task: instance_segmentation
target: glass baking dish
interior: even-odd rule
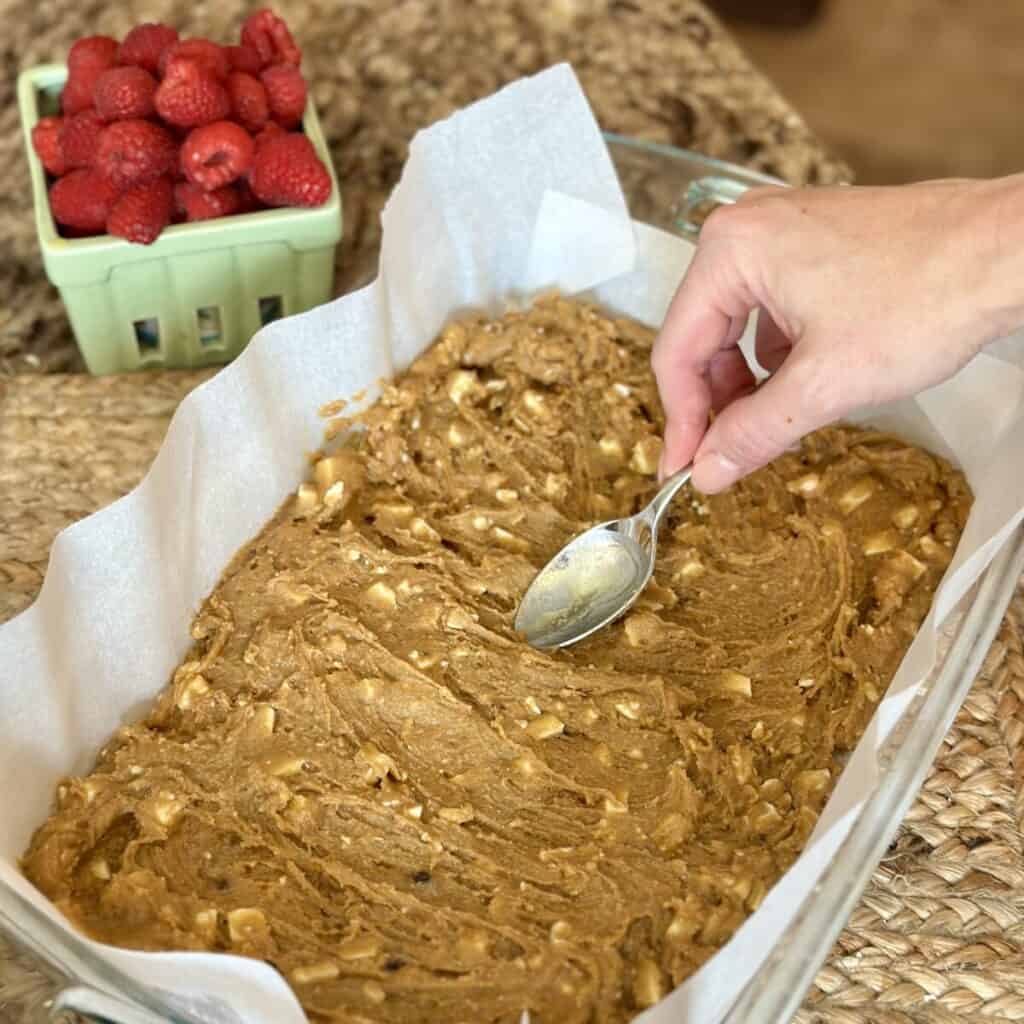
[[[1018,528],[948,621],[941,636],[940,657],[923,697],[911,706],[883,752],[880,781],[833,860],[760,971],[751,980],[722,1024],[783,1024],[790,1020],[908,809],[995,636],[1024,567],[1024,528]],[[242,1024],[234,1013],[200,998],[185,1003],[167,993],[144,989],[0,883],[0,930],[22,954],[0,967],[0,1010],[11,1012],[10,1024],[38,1024],[43,1020],[86,1021],[107,1024]],[[783,184],[776,179],[688,151],[605,135],[634,218],[694,240],[705,217],[718,205],[734,202],[750,187]]]

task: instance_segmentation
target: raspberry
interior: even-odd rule
[[[263,67],[263,62],[255,49],[246,45],[228,46],[224,48],[230,64],[233,70],[243,72],[254,76],[258,76]]]
[[[95,170],[82,168],[70,171],[51,186],[49,193],[50,208],[54,218],[61,225],[87,233],[102,233],[105,229],[107,215],[117,196],[117,190]]]
[[[221,121],[194,129],[181,148],[181,165],[188,179],[195,184],[210,191],[221,188],[243,175],[252,164],[254,148],[253,140],[243,128],[233,122]]]
[[[97,167],[115,187],[122,190],[154,179],[171,171],[177,159],[177,143],[166,129],[155,123],[139,120],[127,120],[113,123],[104,130],[100,138],[97,160]]]
[[[93,91],[96,79],[102,74],[102,70],[93,72],[88,70],[83,72],[71,72],[64,86],[61,96],[61,109],[65,115],[71,116],[93,107]]]
[[[66,172],[67,166],[59,138],[60,132],[64,122],[63,117],[50,117],[42,118],[34,127],[32,131],[32,143],[35,151],[48,174],[58,177]]]
[[[178,42],[179,37],[176,30],[166,25],[158,23],[144,23],[130,30],[121,43],[118,53],[118,62],[122,65],[139,66],[155,75],[159,72],[161,55],[171,46]]]
[[[261,80],[266,90],[270,112],[273,119],[283,127],[290,128],[297,126],[301,122],[305,109],[307,97],[307,88],[303,76],[295,67],[285,64],[278,64],[265,69],[261,74]]]
[[[172,60],[182,58],[192,60],[218,79],[222,81],[227,78],[230,68],[228,57],[223,48],[210,40],[197,38],[179,41],[168,48],[161,56],[161,73],[166,74],[167,68]]]
[[[236,212],[240,214],[252,212],[264,209],[264,204],[255,196],[247,180],[241,179],[234,186],[237,192],[239,199],[239,206]]]
[[[116,40],[106,36],[92,36],[79,39],[71,47],[68,55],[67,62],[70,73],[89,70],[99,72],[115,65],[117,59],[118,47]]]
[[[151,244],[171,221],[173,206],[173,186],[168,178],[162,177],[134,186],[119,197],[112,206],[106,224],[107,232],[132,242],[146,245]]]
[[[231,185],[211,191],[206,190],[194,184],[186,183],[175,186],[175,202],[183,212],[186,220],[191,222],[219,218],[237,213],[241,206],[241,197],[235,187]]]
[[[253,191],[258,198],[270,206],[303,206],[310,207],[322,205],[330,197],[332,184],[330,176],[307,137],[299,133],[289,133],[266,141],[255,155],[249,179]]]
[[[268,122],[254,137],[255,151],[259,152],[263,145],[271,139],[285,134],[284,130],[275,122]]]
[[[96,161],[100,138],[104,130],[104,121],[94,109],[88,109],[65,119],[59,135],[59,142],[66,168],[92,167]]]
[[[105,121],[112,121],[150,117],[154,112],[154,96],[157,85],[155,78],[141,67],[128,66],[109,69],[100,75],[95,85],[94,96],[96,111]]]
[[[252,47],[258,54],[264,65],[282,63],[288,64],[298,67],[301,62],[301,53],[284,21],[278,16],[268,9],[263,9],[247,18],[242,27],[241,36],[242,44]]]
[[[194,127],[229,117],[231,106],[230,99],[223,85],[207,70],[191,59],[177,58],[168,63],[164,78],[157,90],[155,97],[155,107],[161,117],[172,124],[184,127]]]
[[[261,82],[250,74],[235,71],[229,75],[227,83],[228,92],[231,99],[234,117],[248,132],[257,132],[266,124],[269,117],[269,107],[266,91]]]

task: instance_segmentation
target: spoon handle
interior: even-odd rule
[[[688,465],[667,478],[659,491],[649,504],[642,514],[650,522],[652,531],[656,531],[669,505],[681,487],[689,481],[692,471],[692,465]]]

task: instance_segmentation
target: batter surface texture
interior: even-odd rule
[[[534,574],[569,538],[596,521],[637,511],[654,493],[662,415],[649,365],[651,330],[554,296],[492,322],[483,317],[456,322],[360,419],[357,431],[340,415],[328,427],[345,445],[314,463],[309,480],[232,564],[194,622],[192,649],[146,719],[116,733],[87,777],[66,779],[24,859],[26,875],[90,936],[116,945],[153,950],[223,950],[268,960],[286,976],[313,1021],[516,1023],[525,1007],[542,1023],[625,1022],[691,974],[726,941],[800,852],[839,773],[921,622],[965,522],[971,499],[963,477],[940,460],[893,437],[853,427],[828,428],[724,495],[706,499],[683,491],[663,528],[655,579],[627,618],[567,652],[539,653],[511,631],[516,604]]]

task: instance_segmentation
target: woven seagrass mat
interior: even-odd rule
[[[339,292],[371,278],[378,240],[377,214],[401,167],[408,139],[417,128],[523,74],[566,58],[576,67],[604,128],[650,140],[674,143],[767,170],[795,183],[841,181],[849,172],[825,153],[806,128],[695,0],[487,0],[483,2],[316,0],[279,4],[304,46],[306,69],[343,184],[347,235],[338,275]],[[1024,761],[1024,661],[1020,641],[1024,596],[1018,597],[911,813],[796,1018],[802,1024],[941,1024],[1024,1020],[1024,854],[1020,834]],[[52,538],[62,528],[128,491],[146,471],[180,399],[211,371],[98,379],[52,372],[81,369],[58,297],[43,277],[36,247],[13,93],[14,73],[23,66],[61,58],[74,37],[99,31],[118,35],[139,20],[167,20],[190,34],[225,38],[235,31],[249,4],[143,0],[108,6],[88,0],[0,0],[5,77],[0,83],[0,157],[10,169],[7,188],[0,193],[0,288],[6,299],[0,310],[0,622],[28,606],[40,587]],[[0,1022],[38,1022],[51,984],[27,962],[0,944]]]

